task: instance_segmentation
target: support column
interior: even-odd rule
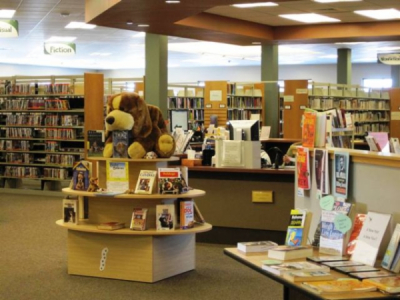
[[[395,87],[400,87],[400,66],[398,65],[393,65],[392,67],[391,65],[391,71],[392,85],[393,89]]]
[[[266,83],[264,91],[263,116],[263,126],[271,126],[270,137],[277,138],[279,137],[279,88],[277,83],[278,79],[278,45],[262,45],[261,62],[261,81],[273,81],[273,83]]]
[[[351,53],[351,49],[338,49],[337,54],[338,54],[337,67],[337,83],[340,84],[344,84],[351,85],[352,83],[352,74]]]
[[[168,75],[168,37],[149,33],[146,33],[145,42],[145,85],[144,94],[146,102],[159,107],[163,114],[164,119],[168,119],[167,106],[167,97]]]

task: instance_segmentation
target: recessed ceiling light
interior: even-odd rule
[[[307,23],[314,23],[333,22],[340,22],[340,20],[338,19],[332,18],[325,16],[313,13],[309,13],[307,14],[291,14],[279,15],[279,17],[280,17],[300,22]]]
[[[0,9],[0,18],[12,18],[16,11],[14,10]]]
[[[253,45],[261,45],[261,42],[252,42]]]
[[[341,45],[352,45],[363,44],[367,42],[338,42],[334,44]]]
[[[165,3],[170,4],[177,4],[181,2],[177,0],[168,0],[166,1],[165,2]]]
[[[77,37],[73,37],[63,36],[65,37],[57,36],[53,36],[51,37],[45,41],[48,42],[71,42],[75,40],[76,38]]]
[[[369,10],[365,10],[353,11],[357,14],[358,14],[371,18],[380,20],[399,19],[400,17],[400,11],[397,10],[392,8],[393,9],[387,9]]]
[[[147,24],[138,24],[138,27],[149,27],[149,25]]]
[[[70,29],[92,29],[96,28],[96,25],[88,24],[87,24],[83,22],[71,22],[65,26],[65,28]]]
[[[359,2],[364,0],[312,0],[315,2],[324,3],[328,3],[343,2]]]
[[[278,6],[278,4],[271,2],[265,2],[261,3],[252,3],[236,4],[230,5],[232,6],[240,8],[246,8],[257,7],[274,6]]]

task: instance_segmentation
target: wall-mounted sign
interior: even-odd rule
[[[211,90],[210,93],[210,101],[222,101],[222,91],[220,90]]]
[[[378,54],[378,62],[381,63],[389,65],[399,65],[400,63],[400,53],[391,53],[387,54]]]
[[[284,98],[284,102],[294,102],[294,96],[292,95],[285,95]]]
[[[308,94],[308,89],[296,89],[296,94]]]
[[[54,43],[44,43],[44,54],[49,55],[64,56],[68,56],[75,55],[76,53],[76,47],[75,43],[70,43],[56,42]]]
[[[18,26],[18,21],[16,20],[0,20],[0,37],[6,37],[4,38],[13,37],[18,37],[19,33]]]

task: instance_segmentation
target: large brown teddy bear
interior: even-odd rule
[[[113,153],[112,135],[111,132],[115,130],[132,130],[132,143],[129,145],[128,152],[129,157],[134,159],[143,158],[149,152],[154,151],[158,157],[165,158],[172,156],[175,150],[175,140],[169,133],[161,112],[159,108],[155,106],[146,104],[144,100],[136,93],[131,93],[125,92],[123,93],[114,95],[109,98],[107,102],[107,115],[105,119],[106,129],[106,144],[103,153],[103,157],[112,157]]]

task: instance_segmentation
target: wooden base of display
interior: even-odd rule
[[[74,275],[78,275],[127,280],[152,283],[173,276],[195,269],[195,234],[174,235],[162,236],[136,236],[120,235],[98,234],[68,230],[68,273]]]

